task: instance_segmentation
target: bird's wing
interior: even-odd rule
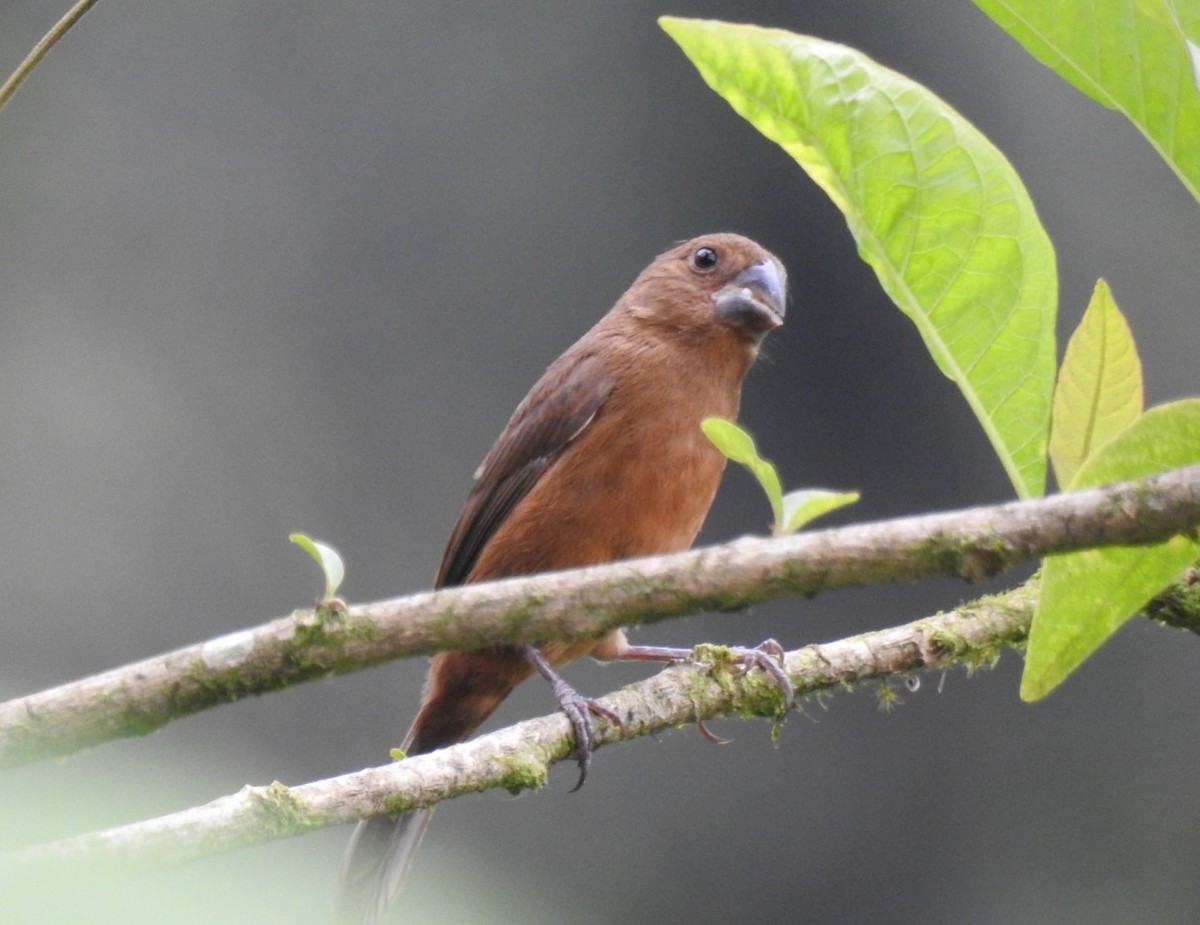
[[[547,370],[516,411],[477,471],[476,481],[450,537],[438,571],[435,587],[459,585],[466,579],[489,538],[573,440],[588,427],[613,389],[613,380],[597,356],[572,356],[569,351]]]

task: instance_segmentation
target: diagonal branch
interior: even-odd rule
[[[388,765],[294,787],[276,783],[263,787],[250,787],[198,807],[143,822],[74,837],[28,849],[8,862],[113,861],[147,864],[173,864],[364,818],[429,805],[468,793],[500,787],[516,791],[544,786],[550,765],[571,756],[571,727],[562,713],[522,722],[462,744]],[[799,694],[812,694],[875,678],[961,664],[992,663],[1002,649],[1023,643],[1036,597],[1036,585],[1030,583],[1009,593],[982,599],[962,608],[902,626],[787,652],[784,664]],[[597,722],[598,745],[611,744],[701,720],[732,715],[778,717],[783,699],[774,681],[730,663],[728,649],[703,645],[695,651],[702,664],[679,664],[602,699],[600,703],[623,718],[624,731],[601,719]]]
[[[1048,554],[1104,545],[1157,542],[1200,525],[1200,464],[1129,482],[1037,500],[811,532],[785,538],[748,538],[690,552],[418,594],[340,611],[319,607],[0,705],[0,768],[63,755],[106,741],[147,733],[169,721],[226,702],[394,659],[443,649],[599,635],[617,626],[651,622],[703,610],[731,610],[769,599],[814,594],[831,588],[950,574],[973,581]]]
[[[10,77],[0,87],[0,109],[2,109],[32,71],[41,61],[49,51],[83,16],[98,0],[78,0],[68,11],[33,48]]]

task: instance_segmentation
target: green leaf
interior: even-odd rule
[[[749,434],[735,423],[722,418],[710,417],[701,421],[701,428],[710,441],[729,459],[746,467],[755,476],[767,497],[773,511],[774,523],[777,527],[783,523],[783,497],[782,486],[774,465],[759,456],[753,441]]]
[[[888,294],[916,325],[938,367],[957,384],[983,427],[1020,497],[1036,496],[1044,491],[1048,426],[1055,362],[1054,329],[1057,283],[1054,251],[1023,185],[1004,157],[963,117],[927,89],[848,47],[778,30],[666,17],[659,20],[712,88],[767,137],[782,146],[825,191],[844,214],[862,257],[875,271]]]
[[[701,428],[710,441],[729,459],[748,468],[760,483],[772,507],[774,518],[772,532],[776,535],[793,533],[812,520],[836,509],[857,502],[860,496],[857,492],[842,493],[818,489],[797,490],[783,495],[781,483],[774,465],[760,457],[751,436],[737,424],[723,418],[711,417],[701,421]]]
[[[708,417],[701,422],[702,431],[718,450],[730,460],[740,464],[749,466],[758,456],[753,440],[749,434],[734,422],[718,417]]]
[[[1195,67],[1200,11],[1195,0],[975,0],[978,6],[1037,59],[1092,99],[1129,117],[1177,175],[1193,197],[1200,201],[1200,100]]]
[[[782,524],[782,532],[788,534],[794,533],[813,520],[836,509],[855,503],[861,498],[859,492],[838,492],[820,489],[802,489],[787,493],[782,500],[783,517]]]
[[[307,552],[321,568],[324,576],[325,586],[324,601],[334,598],[344,578],[345,573],[343,560],[337,551],[331,546],[314,540],[302,533],[289,534],[289,540]]]
[[[1134,614],[1200,556],[1200,540],[1180,534],[1166,542],[1150,546],[1109,547],[1048,557],[1044,563],[1041,591],[1030,634],[1020,694],[1028,702],[1045,696]],[[1077,489],[1133,478],[1200,461],[1200,399],[1188,399],[1152,408],[1083,463],[1070,487]]]
[[[1143,410],[1143,383],[1141,363],[1128,325],[1104,280],[1098,280],[1081,322],[1069,340],[1055,390],[1049,449],[1059,486],[1068,485],[1081,465],[1097,447],[1102,446],[1136,419]]]
[[[1194,83],[1200,88],[1200,35],[1200,4],[1192,0],[1137,0],[1138,11],[1167,28],[1191,63]]]

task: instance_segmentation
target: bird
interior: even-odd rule
[[[474,483],[446,545],[433,586],[439,588],[685,550],[691,546],[709,512],[726,460],[701,431],[701,421],[709,417],[737,419],[742,381],[755,360],[764,335],[784,322],[788,278],[782,261],[749,238],[726,232],[695,237],[662,253],[643,270],[607,314],[551,364],[522,401],[476,471]],[[672,660],[686,657],[691,650],[631,645],[622,630],[598,638],[439,652],[430,661],[418,711],[401,748],[410,757],[466,740],[519,683],[536,672],[548,680],[573,729],[581,786],[589,768],[594,734],[590,713],[620,720],[573,689],[555,670],[578,658]],[[432,807],[360,821],[347,848],[340,875],[336,920],[343,925],[372,925],[385,915],[398,893],[433,812]],[[769,641],[759,648],[735,650],[745,662],[763,667],[777,678],[790,702],[791,687],[777,660],[779,646]]]

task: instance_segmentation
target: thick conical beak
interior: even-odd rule
[[[783,323],[786,304],[786,274],[776,261],[769,259],[744,269],[728,284],[716,292],[713,298],[715,313],[728,323],[755,337],[760,337]]]

